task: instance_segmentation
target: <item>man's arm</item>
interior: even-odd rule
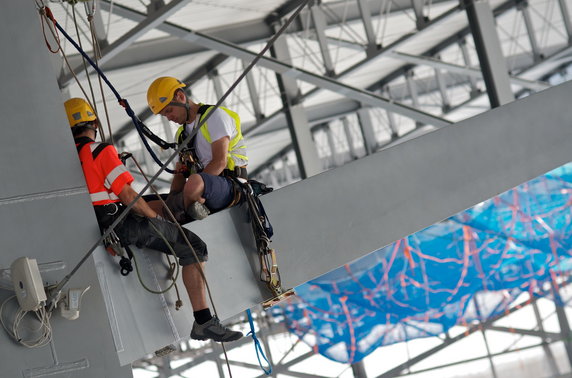
[[[143,198],[139,198],[132,208],[137,214],[151,218],[155,218],[158,214],[153,210],[149,206]],[[129,205],[138,194],[139,193],[135,192],[129,184],[126,184],[118,196],[121,202],[125,205]]]
[[[181,162],[177,162],[176,164],[175,171],[176,172],[173,177],[173,179],[171,183],[170,190],[171,193],[178,193],[182,191],[183,191],[186,182],[186,178],[184,176],[183,172],[187,169],[185,165]]]
[[[211,144],[212,154],[212,159],[207,165],[204,169],[204,172],[213,175],[218,176],[226,168],[227,162],[228,150],[230,142],[230,138],[226,136],[215,141]]]

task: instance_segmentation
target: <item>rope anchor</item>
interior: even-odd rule
[[[271,238],[273,234],[273,229],[262,204],[258,197],[273,190],[254,180],[249,180],[245,182],[235,179],[241,189],[242,193],[246,198],[251,220],[251,223],[256,242],[260,263],[260,280],[265,283],[273,297],[267,300],[262,303],[263,308],[267,309],[295,294],[294,289],[283,289],[275,249],[270,248]]]

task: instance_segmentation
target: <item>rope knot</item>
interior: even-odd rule
[[[45,14],[55,25],[56,21],[55,18],[50,8],[45,6],[44,7],[43,6]]]

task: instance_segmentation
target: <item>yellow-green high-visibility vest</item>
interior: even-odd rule
[[[231,110],[223,107],[217,107],[226,112],[234,121],[236,131],[236,135],[231,139],[229,144],[226,169],[233,171],[236,166],[245,166],[248,162],[248,158],[245,154],[246,150],[246,145],[241,131],[241,127],[239,115]],[[198,111],[199,117],[196,122],[200,123],[214,107],[213,105],[209,105],[199,104],[199,109]],[[199,131],[208,143],[213,143],[208,128],[208,119],[207,122],[203,123]],[[183,124],[177,131],[175,139],[179,145],[184,139],[183,134],[185,127]]]

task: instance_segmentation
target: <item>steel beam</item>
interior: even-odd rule
[[[451,123],[446,120],[406,106],[389,101],[373,93],[339,82],[334,79],[303,70],[275,59],[263,57],[257,65],[274,71],[282,76],[305,81],[322,89],[330,90],[371,106],[377,106],[414,119],[419,122],[441,127]],[[256,54],[247,49],[205,34],[181,27],[167,25],[171,34],[187,41],[248,62],[252,61]],[[452,14],[457,14],[458,8],[441,16],[422,30],[426,32]],[[409,37],[392,44],[392,49],[407,41]],[[353,66],[350,70],[357,68]]]
[[[325,31],[327,26],[326,18],[321,6],[315,3],[310,7],[311,14],[315,29],[316,34],[322,57],[323,62],[325,69],[325,76],[335,76],[335,67],[332,60],[328,45],[328,42]]]
[[[554,297],[554,303],[561,334],[570,366],[572,366],[572,334],[569,323],[568,318],[566,314],[565,308],[565,304],[562,299],[559,293],[559,289],[556,283],[552,282],[552,294]]]
[[[562,339],[561,334],[552,332],[548,332],[540,330],[531,330],[519,328],[512,327],[498,326],[491,326],[486,329],[494,331],[509,333],[514,334],[518,334],[536,337],[539,337],[543,339],[549,339],[555,341]]]
[[[353,363],[351,365],[352,370],[354,378],[367,378],[364,361],[362,359],[361,361]]]
[[[492,108],[514,101],[514,95],[511,90],[507,67],[496,30],[495,19],[491,8],[488,1],[478,0],[462,0],[466,10],[470,28],[474,40],[490,102]]]
[[[441,106],[443,113],[446,113],[450,108],[450,101],[447,92],[447,85],[444,76],[439,68],[434,68],[434,71],[435,77],[441,98],[442,106]]]
[[[245,78],[248,90],[250,101],[252,105],[254,115],[257,122],[260,122],[264,117],[261,110],[260,99],[253,76],[252,71],[247,73]],[[247,63],[243,61],[242,64],[243,69],[246,69],[248,65]]]
[[[210,69],[208,76],[211,81],[213,85],[215,95],[217,99],[221,99],[224,94],[220,77],[217,69],[212,69],[211,71]],[[224,106],[224,102],[220,105]]]
[[[377,39],[374,30],[372,20],[372,16],[368,0],[357,0],[358,7],[362,20],[362,22],[367,40],[367,45],[366,52],[368,56],[373,55],[375,51],[380,47],[377,43]]]
[[[458,43],[460,49],[463,57],[464,62],[466,67],[471,68],[472,65],[470,55],[468,50],[466,38],[462,38]],[[469,76],[470,81],[471,93],[471,97],[476,94],[480,92],[480,91],[477,86],[477,82],[475,78],[471,76]],[[481,73],[481,78],[482,76],[482,71]]]
[[[181,45],[179,38],[163,38],[158,40],[139,42],[127,49],[124,54],[116,57],[106,65],[106,69],[118,69],[164,59],[207,51],[203,46],[187,44]],[[257,42],[269,39],[273,34],[266,21],[256,20],[237,24],[231,24],[201,31],[205,34],[209,35],[238,44]],[[359,21],[363,19],[362,14],[358,11],[358,7],[347,7],[344,2],[328,3],[328,14],[332,17],[328,18],[328,25],[335,25],[343,19],[347,22]],[[147,15],[117,3],[111,4],[110,0],[101,0],[100,5],[104,11],[111,11],[116,15],[130,20],[139,23],[146,19]],[[298,6],[302,2],[297,0],[288,2],[287,6],[281,7],[270,14],[266,20],[278,20]],[[410,0],[392,0],[391,14],[401,12],[410,8]],[[300,18],[302,21],[291,26],[289,32],[293,33],[307,30],[309,25],[303,22],[308,16],[307,11],[303,11]],[[369,2],[369,7],[375,11],[371,12],[370,17],[381,16],[380,11],[385,0],[363,0]],[[175,24],[166,22],[157,26],[157,29],[170,34],[178,28]],[[78,56],[71,56],[72,67],[81,61]],[[433,0],[433,4],[444,2],[449,0]],[[173,36],[178,37],[178,33]]]
[[[355,150],[353,138],[350,127],[350,123],[347,117],[343,117],[342,120],[343,127],[346,138],[348,144],[350,160],[354,160],[358,158],[358,156]]]
[[[542,347],[547,359],[553,376],[559,376],[559,369],[551,349],[548,344],[553,340],[556,341],[557,339],[550,338],[543,335],[542,338]],[[546,333],[543,323],[543,319],[541,318],[540,313],[538,306],[535,301],[532,305],[536,320],[537,320],[537,324],[540,332],[544,334]],[[558,338],[562,336],[559,334],[557,334]]]
[[[525,25],[529,39],[534,61],[537,62],[543,59],[543,55],[541,51],[537,40],[535,31],[532,22],[530,14],[528,1],[522,1],[518,4],[518,8],[522,15]]]
[[[369,108],[362,108],[357,111],[359,123],[363,138],[363,142],[365,147],[366,155],[370,155],[378,150],[378,143],[376,137],[373,127],[373,123]]]
[[[425,56],[416,56],[409,54],[396,51],[390,53],[390,56],[413,64],[424,65],[454,73],[460,74],[475,78],[483,79],[483,73],[481,70],[467,66],[463,66],[441,61],[441,60]],[[550,85],[541,81],[537,81],[525,79],[510,75],[509,79],[511,83],[517,85],[537,91],[543,90],[549,88]],[[464,52],[468,56],[468,52]]]
[[[424,4],[424,0],[411,0],[413,10],[415,15],[416,21],[416,26],[418,30],[420,30],[425,26],[428,21],[428,19],[423,13]]]
[[[98,62],[99,67],[103,65],[124,50],[140,37],[149,31],[155,28],[190,2],[190,0],[172,0],[169,4],[159,10],[148,17],[116,41],[106,47],[101,51],[102,55]],[[60,86],[65,87],[73,77],[70,73],[60,80]],[[79,65],[73,68],[73,70],[78,78],[83,77],[82,65]]]
[[[410,359],[404,363],[376,377],[377,378],[390,378],[399,376],[402,371],[420,362],[455,343],[484,328],[487,328],[495,322],[522,308],[531,303],[529,299],[517,305],[515,305],[503,313],[491,318],[484,322],[471,326],[464,332],[452,338],[449,337],[442,343]],[[480,357],[476,359],[488,358],[486,357]]]
[[[492,356],[486,335],[485,327],[481,327],[480,331],[481,331],[487,354],[487,358],[488,358],[491,371],[493,378],[497,378],[497,374]],[[477,298],[477,294],[475,294],[473,298],[473,303],[475,307],[476,313],[478,318],[481,323],[483,322],[483,318],[480,309]]]
[[[276,76],[280,91],[284,112],[286,117],[292,143],[295,152],[300,173],[302,178],[306,178],[320,173],[322,169],[318,155],[313,140],[305,111],[303,105],[297,101],[299,91],[296,79],[277,72]],[[272,56],[283,62],[291,62],[286,36],[281,36],[275,42],[270,51]],[[273,25],[274,28],[278,29],[278,25]]]
[[[572,23],[570,19],[570,14],[568,8],[567,1],[565,0],[558,0],[558,2],[561,14],[565,27],[566,33],[568,37],[568,44],[572,46]]]

